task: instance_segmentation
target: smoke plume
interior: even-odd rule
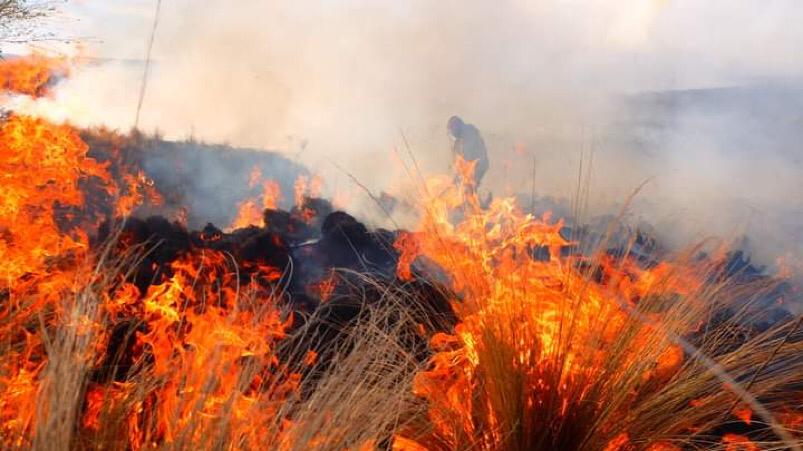
[[[385,189],[401,196],[416,182],[394,161],[408,155],[406,143],[424,171],[447,171],[450,157],[445,121],[454,113],[480,128],[490,149],[491,167],[483,186],[497,195],[512,193],[528,198],[533,183],[539,197],[575,198],[580,170],[589,174],[588,215],[609,211],[643,181],[650,180],[633,207],[634,220],[649,220],[664,236],[680,241],[712,234],[749,235],[754,251],[765,257],[785,251],[803,255],[803,184],[799,144],[803,135],[803,59],[798,57],[803,38],[803,3],[793,0],[751,3],[716,0],[431,1],[330,0],[314,2],[172,0],[163,4],[153,52],[153,65],[139,125],[146,131],[158,130],[169,138],[187,138],[275,150],[310,167],[326,181],[330,195],[361,197],[349,174],[375,193]],[[155,2],[142,0],[107,2],[87,0],[70,6],[75,34],[93,36],[89,49],[100,58],[64,83],[45,110],[84,125],[100,123],[125,130],[133,124],[144,54]]]

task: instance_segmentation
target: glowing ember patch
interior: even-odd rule
[[[683,449],[679,446],[668,442],[656,442],[646,447],[645,451],[680,451]]]
[[[393,451],[427,451],[427,448],[412,440],[402,437],[394,437],[392,448]]]
[[[311,350],[305,354],[304,363],[305,365],[309,366],[313,365],[317,361],[318,357],[317,353]]]
[[[609,442],[604,449],[604,451],[626,451],[631,448],[629,436],[625,433],[621,433]]]
[[[337,286],[337,275],[333,270],[325,277],[320,281],[314,284],[313,284],[311,292],[319,298],[321,302],[327,302],[331,297],[334,291]]]
[[[785,411],[787,412],[782,412],[779,418],[782,423],[786,428],[795,430],[799,430],[803,429],[803,413],[791,411]]]
[[[750,425],[752,420],[753,412],[750,408],[743,406],[739,407],[735,407],[732,413],[743,422],[748,425]]]
[[[659,355],[655,371],[658,377],[664,378],[670,376],[677,371],[683,362],[684,354],[682,348],[676,345],[668,346],[660,355]]]
[[[760,448],[752,441],[743,435],[733,434],[724,434],[722,441],[724,445],[724,451],[758,451]]]

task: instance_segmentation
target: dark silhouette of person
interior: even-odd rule
[[[465,161],[476,161],[474,173],[474,190],[478,189],[481,181],[489,167],[489,162],[485,143],[477,127],[471,124],[465,123],[462,119],[457,116],[453,116],[448,121],[447,128],[450,135],[454,140],[453,149],[453,155],[454,159],[458,155],[462,156]]]

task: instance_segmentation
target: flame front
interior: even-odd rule
[[[258,264],[246,275],[241,274],[225,254],[208,250],[189,253],[165,268],[144,293],[110,267],[98,270],[101,256],[91,251],[87,233],[96,229],[101,218],[93,218],[81,187],[85,182],[99,183],[107,194],[118,196],[114,214],[129,214],[153,189],[142,174],[123,174],[123,189],[114,183],[106,164],[87,157],[88,147],[72,127],[14,114],[0,124],[0,196],[5,200],[0,208],[0,300],[0,337],[5,345],[0,363],[0,440],[4,447],[29,447],[65,401],[51,379],[65,364],[77,380],[74,387],[73,408],[82,412],[83,438],[114,434],[121,446],[138,449],[160,443],[197,444],[212,436],[226,436],[226,442],[252,448],[277,438],[288,425],[279,421],[278,408],[298,391],[300,377],[278,360],[274,347],[291,323],[273,301],[278,269]],[[126,253],[129,240],[122,235],[116,252]],[[70,221],[71,216],[85,217],[87,221]],[[266,183],[266,192],[274,193],[273,184]],[[304,364],[314,364],[314,357],[308,357]]]
[[[67,75],[69,66],[64,58],[52,58],[35,54],[28,56],[10,59],[0,61],[0,91],[4,91],[36,97],[40,97],[49,93],[49,86],[54,78]]]
[[[680,260],[678,264],[663,262],[645,269],[629,257],[614,258],[606,254],[588,257],[571,252],[573,244],[562,235],[563,223],[522,213],[511,199],[496,199],[484,210],[470,184],[472,165],[458,162],[464,183],[454,187],[448,179],[432,179],[424,190],[431,195],[425,202],[423,218],[417,234],[402,234],[394,246],[400,251],[398,276],[409,281],[416,258],[423,257],[445,270],[454,296],[451,301],[459,321],[453,332],[435,334],[430,341],[435,353],[427,370],[417,375],[412,390],[426,402],[430,433],[413,428],[397,435],[395,449],[544,449],[679,450],[672,440],[680,434],[686,444],[694,441],[695,427],[723,420],[715,409],[697,409],[688,418],[674,417],[645,431],[637,418],[665,408],[672,395],[687,403],[697,390],[713,390],[720,405],[734,399],[705,376],[706,388],[692,385],[683,378],[705,374],[697,362],[688,362],[683,349],[670,339],[695,332],[706,313],[704,300],[713,261]],[[726,438],[725,447],[753,445],[747,438]],[[750,416],[743,408],[735,414],[749,424]]]

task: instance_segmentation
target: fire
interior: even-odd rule
[[[319,176],[315,176],[310,179],[308,176],[300,175],[296,180],[294,184],[294,197],[295,205],[299,207],[305,205],[305,198],[310,197],[314,198],[320,196],[323,184],[322,180]]]
[[[235,435],[248,442],[258,438],[248,426],[256,415],[271,415],[270,403],[260,391],[260,386],[273,384],[275,374],[281,371],[271,345],[283,336],[290,323],[283,319],[277,309],[265,304],[256,309],[244,304],[243,294],[231,289],[235,274],[227,268],[225,255],[208,252],[173,264],[174,275],[163,283],[150,286],[141,303],[133,304],[129,315],[143,319],[146,326],[144,332],[136,332],[135,348],[152,362],[147,377],[165,381],[146,396],[158,401],[150,429],[142,431],[140,437],[130,437],[145,443],[163,440],[171,444],[187,431],[190,424],[199,429],[196,436],[187,438],[193,443],[201,439],[206,427],[212,427],[222,418],[226,418]],[[289,393],[296,389],[298,380],[292,376],[270,389]],[[199,281],[204,288],[212,281],[221,282],[225,288],[219,294],[194,288]],[[254,284],[249,290],[259,290]],[[231,416],[222,414],[231,410]],[[138,415],[134,409],[130,415]]]
[[[723,437],[722,441],[725,445],[724,449],[727,451],[758,451],[760,448],[754,443],[746,437],[741,435],[735,434],[727,434]]]
[[[279,184],[274,181],[270,180],[263,183],[263,201],[262,205],[263,209],[278,209],[278,204],[281,199],[281,190]]]
[[[246,199],[239,204],[235,218],[229,226],[229,230],[248,227],[249,226],[260,226],[264,224],[263,211],[266,209],[276,210],[282,198],[281,186],[275,180],[266,180],[262,182],[262,190],[261,203],[257,198]],[[259,185],[262,178],[262,173],[259,167],[255,166],[250,174],[248,184],[249,188],[253,188]]]
[[[252,226],[260,226],[263,222],[263,210],[259,208],[253,200],[246,200],[238,205],[237,214],[229,227],[230,230]]]
[[[254,166],[249,176],[248,185],[249,188],[253,188],[257,186],[259,182],[262,178],[262,172],[259,166]]]
[[[302,176],[295,181],[293,215],[286,212],[290,225],[265,224],[265,210],[278,210],[283,197],[279,185],[255,166],[246,182],[253,195],[239,204],[232,235],[212,227],[196,233],[162,219],[135,222],[138,207],[162,205],[163,198],[144,171],[123,161],[115,142],[106,162],[89,156],[89,147],[73,127],[13,113],[0,121],[0,398],[0,448],[43,447],[59,424],[73,425],[58,438],[74,444],[111,443],[113,448],[350,449],[442,450],[471,449],[581,449],[673,451],[709,442],[730,450],[758,450],[752,435],[710,432],[730,423],[754,427],[768,422],[758,403],[737,396],[737,381],[779,415],[771,428],[794,432],[803,422],[799,404],[774,402],[774,396],[800,384],[802,344],[778,338],[789,329],[764,331],[732,348],[723,331],[732,332],[739,324],[713,325],[710,313],[726,304],[720,300],[758,293],[754,285],[734,288],[714,276],[721,262],[716,256],[644,263],[628,255],[602,250],[596,255],[581,255],[564,221],[523,212],[512,199],[496,199],[484,207],[473,184],[474,162],[457,160],[458,183],[449,177],[434,178],[425,184],[420,226],[414,231],[382,232],[381,238],[396,237],[389,263],[369,246],[377,239],[353,218],[318,222],[321,179]],[[294,295],[329,312],[336,321],[368,307],[370,294],[385,297],[421,282],[445,293],[453,323],[426,326],[412,306],[402,303],[399,311],[364,330],[399,348],[408,360],[390,361],[374,356],[357,361],[358,379],[332,388],[335,397],[313,422],[302,420],[327,393],[312,392],[327,375],[338,374],[341,355],[329,356],[333,371],[325,374],[322,353],[297,345],[304,323],[317,312],[293,308]],[[416,401],[400,402],[391,422],[371,430],[348,407],[357,401],[350,390],[387,371],[394,386]],[[36,96],[44,95],[61,62],[36,56],[0,63],[4,90]],[[345,248],[355,250],[365,271],[387,271],[387,280],[373,285],[367,274],[315,266],[314,277],[292,281],[297,257],[326,259]],[[719,380],[694,352],[696,346],[734,377],[734,386]],[[410,318],[416,319],[414,332],[397,336],[384,330]],[[162,247],[151,227],[176,234],[176,242]],[[290,243],[276,229],[295,233],[303,220],[304,241]],[[339,427],[323,434],[321,418],[336,421],[343,408]],[[341,440],[345,428],[369,430],[355,439]],[[342,302],[354,287],[364,289],[357,303]],[[110,243],[94,243],[103,228],[111,238]],[[228,249],[223,245],[237,237],[246,237]],[[314,227],[329,229],[311,240]]]
[[[672,389],[671,381],[689,365],[682,348],[670,342],[670,335],[686,335],[699,329],[698,319],[706,309],[701,301],[706,284],[707,263],[660,264],[645,268],[629,258],[587,257],[562,252],[574,244],[562,235],[563,222],[551,220],[549,214],[539,218],[521,212],[512,200],[495,199],[487,209],[482,209],[471,184],[472,164],[458,161],[463,186],[452,187],[447,179],[430,180],[419,233],[400,235],[394,246],[400,253],[397,276],[404,281],[412,277],[411,266],[420,255],[446,271],[454,297],[450,300],[460,322],[451,333],[434,334],[430,343],[435,352],[428,370],[416,375],[412,391],[428,403],[428,419],[434,430],[422,437],[413,432],[397,434],[400,449],[416,449],[419,443],[438,443],[438,449],[480,448],[485,449],[570,449],[593,437],[599,442],[585,442],[592,449],[634,449],[629,429],[633,416],[652,394]],[[639,437],[639,449],[681,449],[670,442],[652,437],[647,444]],[[726,437],[728,446],[746,446],[748,442]],[[738,416],[749,423],[749,411],[739,410]],[[640,311],[641,319],[630,314],[629,310]]]
[[[328,275],[318,282],[312,285],[310,289],[322,302],[326,302],[330,299],[338,284],[337,275],[333,270]]]
[[[733,410],[733,414],[747,425],[751,425],[753,413],[749,407],[738,407]]]
[[[412,264],[420,252],[418,248],[418,242],[413,234],[405,232],[402,232],[394,243],[394,248],[400,253],[399,261],[397,267],[397,276],[403,281],[408,281],[412,279]]]
[[[3,202],[0,208],[0,237],[0,270],[5,275],[4,286],[8,287],[25,274],[39,274],[44,275],[52,259],[72,253],[83,254],[87,249],[86,237],[81,229],[61,230],[56,209],[83,206],[84,196],[79,187],[79,181],[92,177],[100,179],[109,190],[113,190],[111,179],[106,167],[87,156],[87,146],[70,126],[51,124],[43,120],[22,116],[13,115],[0,125],[0,173],[3,177],[0,192]]]
[[[67,76],[69,67],[65,58],[52,58],[36,54],[0,61],[0,90],[18,94],[28,95],[34,97],[40,97],[49,93],[49,85],[55,78]]]
[[[106,167],[87,156],[87,147],[73,128],[65,125],[55,125],[42,120],[23,116],[12,115],[0,125],[0,195],[4,200],[0,210],[0,270],[4,275],[0,288],[3,293],[3,307],[0,313],[0,336],[4,343],[11,343],[12,347],[4,353],[0,366],[0,425],[3,435],[19,445],[26,433],[33,430],[37,413],[37,402],[41,402],[40,378],[47,367],[45,343],[34,324],[45,326],[57,321],[63,297],[76,292],[87,277],[84,264],[90,253],[86,230],[93,230],[93,222],[72,225],[60,220],[72,210],[82,210],[85,200],[79,184],[89,179],[99,180],[102,186],[111,191],[115,188]],[[84,324],[81,334],[88,331]]]
[[[127,281],[94,272],[95,259],[86,233],[97,229],[99,219],[86,214],[86,196],[81,187],[93,179],[107,195],[118,196],[113,214],[125,215],[147,198],[159,197],[143,173],[122,173],[120,189],[108,170],[108,163],[100,163],[87,156],[88,148],[72,127],[12,114],[0,126],[0,195],[5,200],[0,208],[0,249],[3,307],[0,317],[0,337],[10,348],[4,349],[0,363],[0,426],[3,446],[26,446],[37,433],[37,426],[51,414],[40,409],[56,399],[45,383],[53,370],[50,358],[64,359],[68,356],[53,355],[39,331],[55,337],[59,330],[72,330],[87,342],[74,356],[76,368],[99,366],[121,359],[131,363],[128,373],[96,377],[83,399],[83,425],[86,434],[101,434],[111,429],[125,435],[127,446],[137,449],[156,443],[197,443],[224,420],[233,440],[255,447],[281,430],[266,427],[274,422],[277,406],[298,390],[299,376],[278,361],[274,347],[292,324],[276,305],[273,286],[279,270],[261,264],[250,269],[245,284],[226,255],[209,250],[190,254],[174,262],[144,293]],[[85,314],[75,302],[86,296],[103,298],[101,305],[89,304]],[[122,343],[110,332],[129,326]],[[266,194],[276,197],[275,184],[265,183]],[[86,221],[63,220],[73,215],[87,217]],[[122,237],[119,249],[125,253],[126,237]],[[100,292],[85,292],[96,284]],[[314,364],[314,357],[309,356],[305,364]]]
[[[119,196],[115,203],[115,216],[128,216],[140,205],[146,202],[151,205],[157,206],[163,204],[163,199],[160,193],[154,188],[152,180],[147,177],[142,170],[137,170],[136,174],[126,172],[122,174],[122,181],[126,189]]]

